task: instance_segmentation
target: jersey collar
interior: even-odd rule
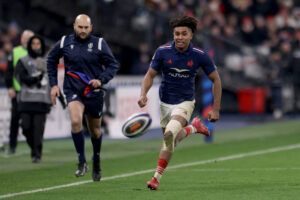
[[[190,42],[189,46],[186,51],[182,52],[178,51],[175,46],[175,42],[173,40],[171,44],[173,50],[178,54],[182,54],[187,55],[191,53],[193,49],[193,44]]]

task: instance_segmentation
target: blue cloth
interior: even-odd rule
[[[84,114],[85,114],[94,118],[100,118],[103,114],[104,92],[101,90],[94,90],[87,96],[78,95],[75,90],[67,89],[64,92],[67,102],[69,103],[72,101],[79,101],[85,105],[84,110]]]
[[[200,68],[208,75],[215,70],[216,70],[216,66],[206,53],[199,49],[194,47],[190,42],[188,49],[184,52],[179,52],[175,47],[175,43],[173,42],[166,45],[159,47],[156,51],[154,55],[150,64],[150,67],[156,71],[162,74],[162,80],[159,91],[160,98],[162,102],[169,104],[178,104],[184,101],[190,101],[195,99],[195,77],[198,72]]]

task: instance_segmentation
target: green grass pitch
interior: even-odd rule
[[[275,122],[227,131],[220,131],[215,134],[215,141],[212,145],[203,143],[203,138],[199,135],[193,135],[180,143],[176,149],[172,160],[163,177],[158,191],[151,191],[146,188],[146,181],[151,178],[155,169],[161,142],[161,139],[144,140],[140,139],[118,140],[104,140],[102,151],[102,161],[103,179],[99,182],[91,182],[91,171],[85,176],[78,179],[74,175],[76,164],[76,155],[71,139],[44,141],[44,154],[42,163],[34,164],[30,162],[29,149],[25,143],[20,143],[16,155],[8,157],[4,154],[0,154],[0,199],[28,199],[32,200],[61,199],[83,200],[88,199],[115,200],[154,199],[173,200],[177,199],[232,200],[256,199],[261,200],[283,200],[287,199],[294,200],[300,198],[300,120]],[[91,147],[90,140],[86,138],[86,158],[91,158]],[[89,164],[91,169],[91,160]]]

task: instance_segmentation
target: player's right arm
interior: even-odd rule
[[[146,106],[148,98],[147,99],[147,94],[151,87],[153,83],[153,81],[158,72],[151,67],[150,67],[147,72],[143,80],[142,84],[140,97],[138,101],[138,103],[141,108],[145,106]]]
[[[63,48],[63,42],[60,41],[59,40],[51,50],[47,58],[47,69],[49,80],[49,81],[51,88],[51,100],[53,105],[57,104],[56,103],[56,97],[59,96],[60,96],[60,90],[58,86],[57,75],[57,68],[59,61],[59,60],[63,55],[62,46]]]
[[[159,72],[162,65],[162,62],[161,53],[159,49],[157,49],[151,61],[150,66],[143,80],[141,90],[140,97],[138,101],[138,104],[141,108],[147,105],[147,94],[151,87],[153,83],[153,81],[155,77],[158,73],[158,70]]]

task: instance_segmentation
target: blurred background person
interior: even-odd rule
[[[19,59],[27,55],[27,43],[29,38],[33,36],[34,33],[30,30],[24,30],[21,36],[20,41],[21,45],[14,47],[11,53],[8,57],[8,65],[7,70],[5,76],[6,87],[8,88],[8,94],[11,99],[11,117],[10,126],[9,141],[9,145],[8,154],[14,154],[16,150],[19,127],[19,123],[20,117],[18,110],[18,105],[16,97],[21,88],[20,84],[16,79],[14,76],[14,72],[18,61],[19,61]]]
[[[44,58],[45,52],[45,43],[43,39],[36,35],[29,39],[27,47],[28,55],[20,59],[17,64],[15,72],[15,75],[22,87],[17,97],[18,101],[18,110],[20,114],[22,122],[21,124],[23,131],[23,133],[26,138],[27,143],[31,149],[31,157],[33,163],[38,163],[41,161],[43,145],[43,137],[46,120],[47,113],[49,113],[51,105],[50,94],[50,89],[46,72],[46,62]]]
[[[277,119],[281,118],[283,113],[282,108],[282,87],[283,75],[283,71],[280,52],[277,50],[273,50],[270,57],[269,58],[269,72],[268,76],[270,83],[270,88],[272,104],[273,116],[276,120]]]

